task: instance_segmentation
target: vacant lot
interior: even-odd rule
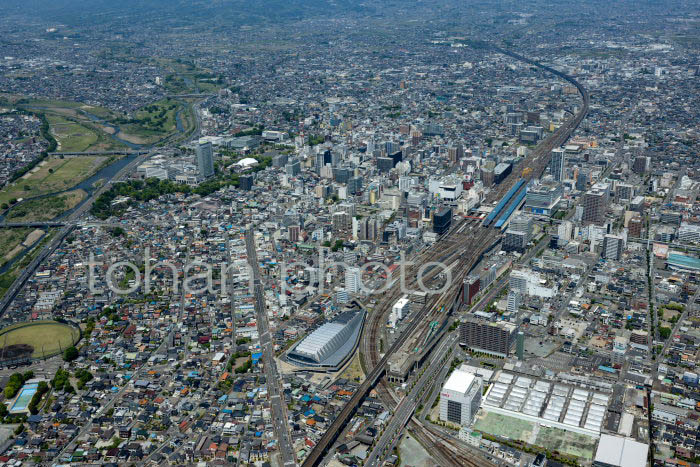
[[[30,198],[45,194],[66,190],[76,185],[93,174],[106,159],[99,156],[87,156],[67,157],[62,159],[58,156],[50,156],[37,167],[7,187],[0,191],[0,203],[10,203],[11,199],[17,200],[21,198]]]
[[[546,427],[541,427],[534,444],[545,448],[549,450],[571,455],[589,460],[593,458],[593,451],[596,445],[596,439],[588,436],[556,428]]]
[[[534,423],[516,418],[503,415],[496,413],[486,412],[482,412],[474,426],[476,430],[496,436],[509,439],[527,441],[534,428]]]

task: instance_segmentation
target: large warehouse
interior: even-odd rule
[[[357,345],[364,321],[365,315],[364,310],[349,310],[340,314],[332,321],[322,325],[290,349],[287,355],[287,360],[291,363],[309,370],[326,371],[334,371],[340,368],[347,360]]]
[[[563,383],[558,383],[510,373],[502,372],[486,394],[481,407],[489,412],[493,412],[594,437],[599,437],[610,399],[610,395]]]

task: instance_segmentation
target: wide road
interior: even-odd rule
[[[253,228],[246,230],[246,245],[248,261],[253,278],[256,317],[266,381],[272,414],[274,430],[277,438],[283,467],[296,465],[295,456],[288,428],[288,422],[283,410],[284,401],[281,395],[280,379],[274,358],[275,354],[269,329],[269,324],[263,292],[263,286],[261,281]]]
[[[381,465],[383,457],[392,451],[398,441],[400,433],[415,411],[426,389],[431,386],[435,379],[436,374],[446,367],[445,360],[457,343],[456,333],[443,338],[431,355],[429,364],[424,372],[396,408],[380,438],[372,450],[366,461],[364,466],[373,467]]]

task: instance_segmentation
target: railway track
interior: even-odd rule
[[[383,356],[377,347],[380,327],[385,315],[394,303],[404,292],[399,278],[384,295],[369,317],[361,343],[361,355],[368,370],[366,380],[361,384],[303,463],[304,467],[316,466],[320,463],[371,387],[379,383],[381,398],[392,408],[397,403],[390,390],[381,379],[390,356],[401,348],[406,341],[431,314],[440,313],[459,291],[463,278],[489,248],[495,236],[494,230],[475,223],[478,219],[465,218],[456,223],[445,236],[416,258],[418,262],[410,266],[405,275],[408,287],[417,283],[417,274],[426,260],[439,261],[448,264],[456,263],[457,278],[453,280],[447,292],[430,298],[429,303],[413,316],[405,329]],[[584,87],[570,76],[515,53],[493,46],[496,51],[550,72],[574,85],[582,96],[583,105],[577,114],[539,144],[521,165],[534,168],[531,173],[522,175],[528,181],[542,176],[548,165],[551,150],[564,144],[588,113],[590,98]],[[435,447],[433,455],[446,465],[471,466],[488,466],[493,464],[484,459],[477,459],[473,452],[467,455],[457,454],[456,447],[452,443],[440,438],[439,434],[412,419],[411,426],[419,439]],[[512,172],[502,183],[487,196],[487,203],[497,202],[521,177]],[[424,276],[424,281],[436,276],[442,268],[431,268]],[[463,233],[462,223],[471,224],[468,231]]]

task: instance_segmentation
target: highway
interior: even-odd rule
[[[257,323],[263,362],[274,427],[282,460],[282,464],[284,467],[297,465],[289,431],[287,418],[283,410],[284,400],[281,394],[280,383],[280,377],[274,359],[275,355],[269,328],[269,324],[263,292],[263,286],[261,281],[253,228],[246,230],[246,245],[248,261],[253,277],[253,282]]]
[[[426,316],[452,306],[463,278],[476,263],[483,253],[488,250],[496,235],[496,231],[479,225],[469,225],[468,235],[464,242],[454,242],[454,246],[445,248],[445,242],[464,230],[461,224],[477,221],[464,219],[457,228],[453,229],[444,237],[421,255],[422,261],[433,261],[437,258],[447,264],[459,261],[452,278],[455,283],[447,292],[431,300],[429,305],[419,312],[415,312],[412,319],[403,332],[381,358],[377,346],[379,342],[378,329],[393,304],[402,293],[399,281],[389,290],[385,292],[381,301],[373,311],[364,329],[361,347],[366,355],[364,359],[369,370],[366,380],[362,383],[318,442],[303,464],[306,467],[319,465],[371,387],[375,385],[384,373],[389,357],[400,349],[402,345],[418,328],[421,324],[426,325]],[[585,88],[573,78],[563,73],[512,52],[493,46],[496,51],[550,72],[573,84],[580,92],[583,104],[578,113],[537,146],[520,166],[534,169],[528,174],[522,177],[528,180],[541,177],[550,161],[549,155],[552,149],[563,145],[588,113],[590,98]],[[520,176],[514,172],[497,188],[490,193],[487,202],[497,202],[516,183]],[[409,281],[414,282],[414,275],[409,275]],[[489,465],[487,461],[478,461],[482,465]],[[411,267],[409,271],[417,272],[417,268]],[[430,435],[424,432],[417,437]],[[471,461],[470,465],[480,465]]]

